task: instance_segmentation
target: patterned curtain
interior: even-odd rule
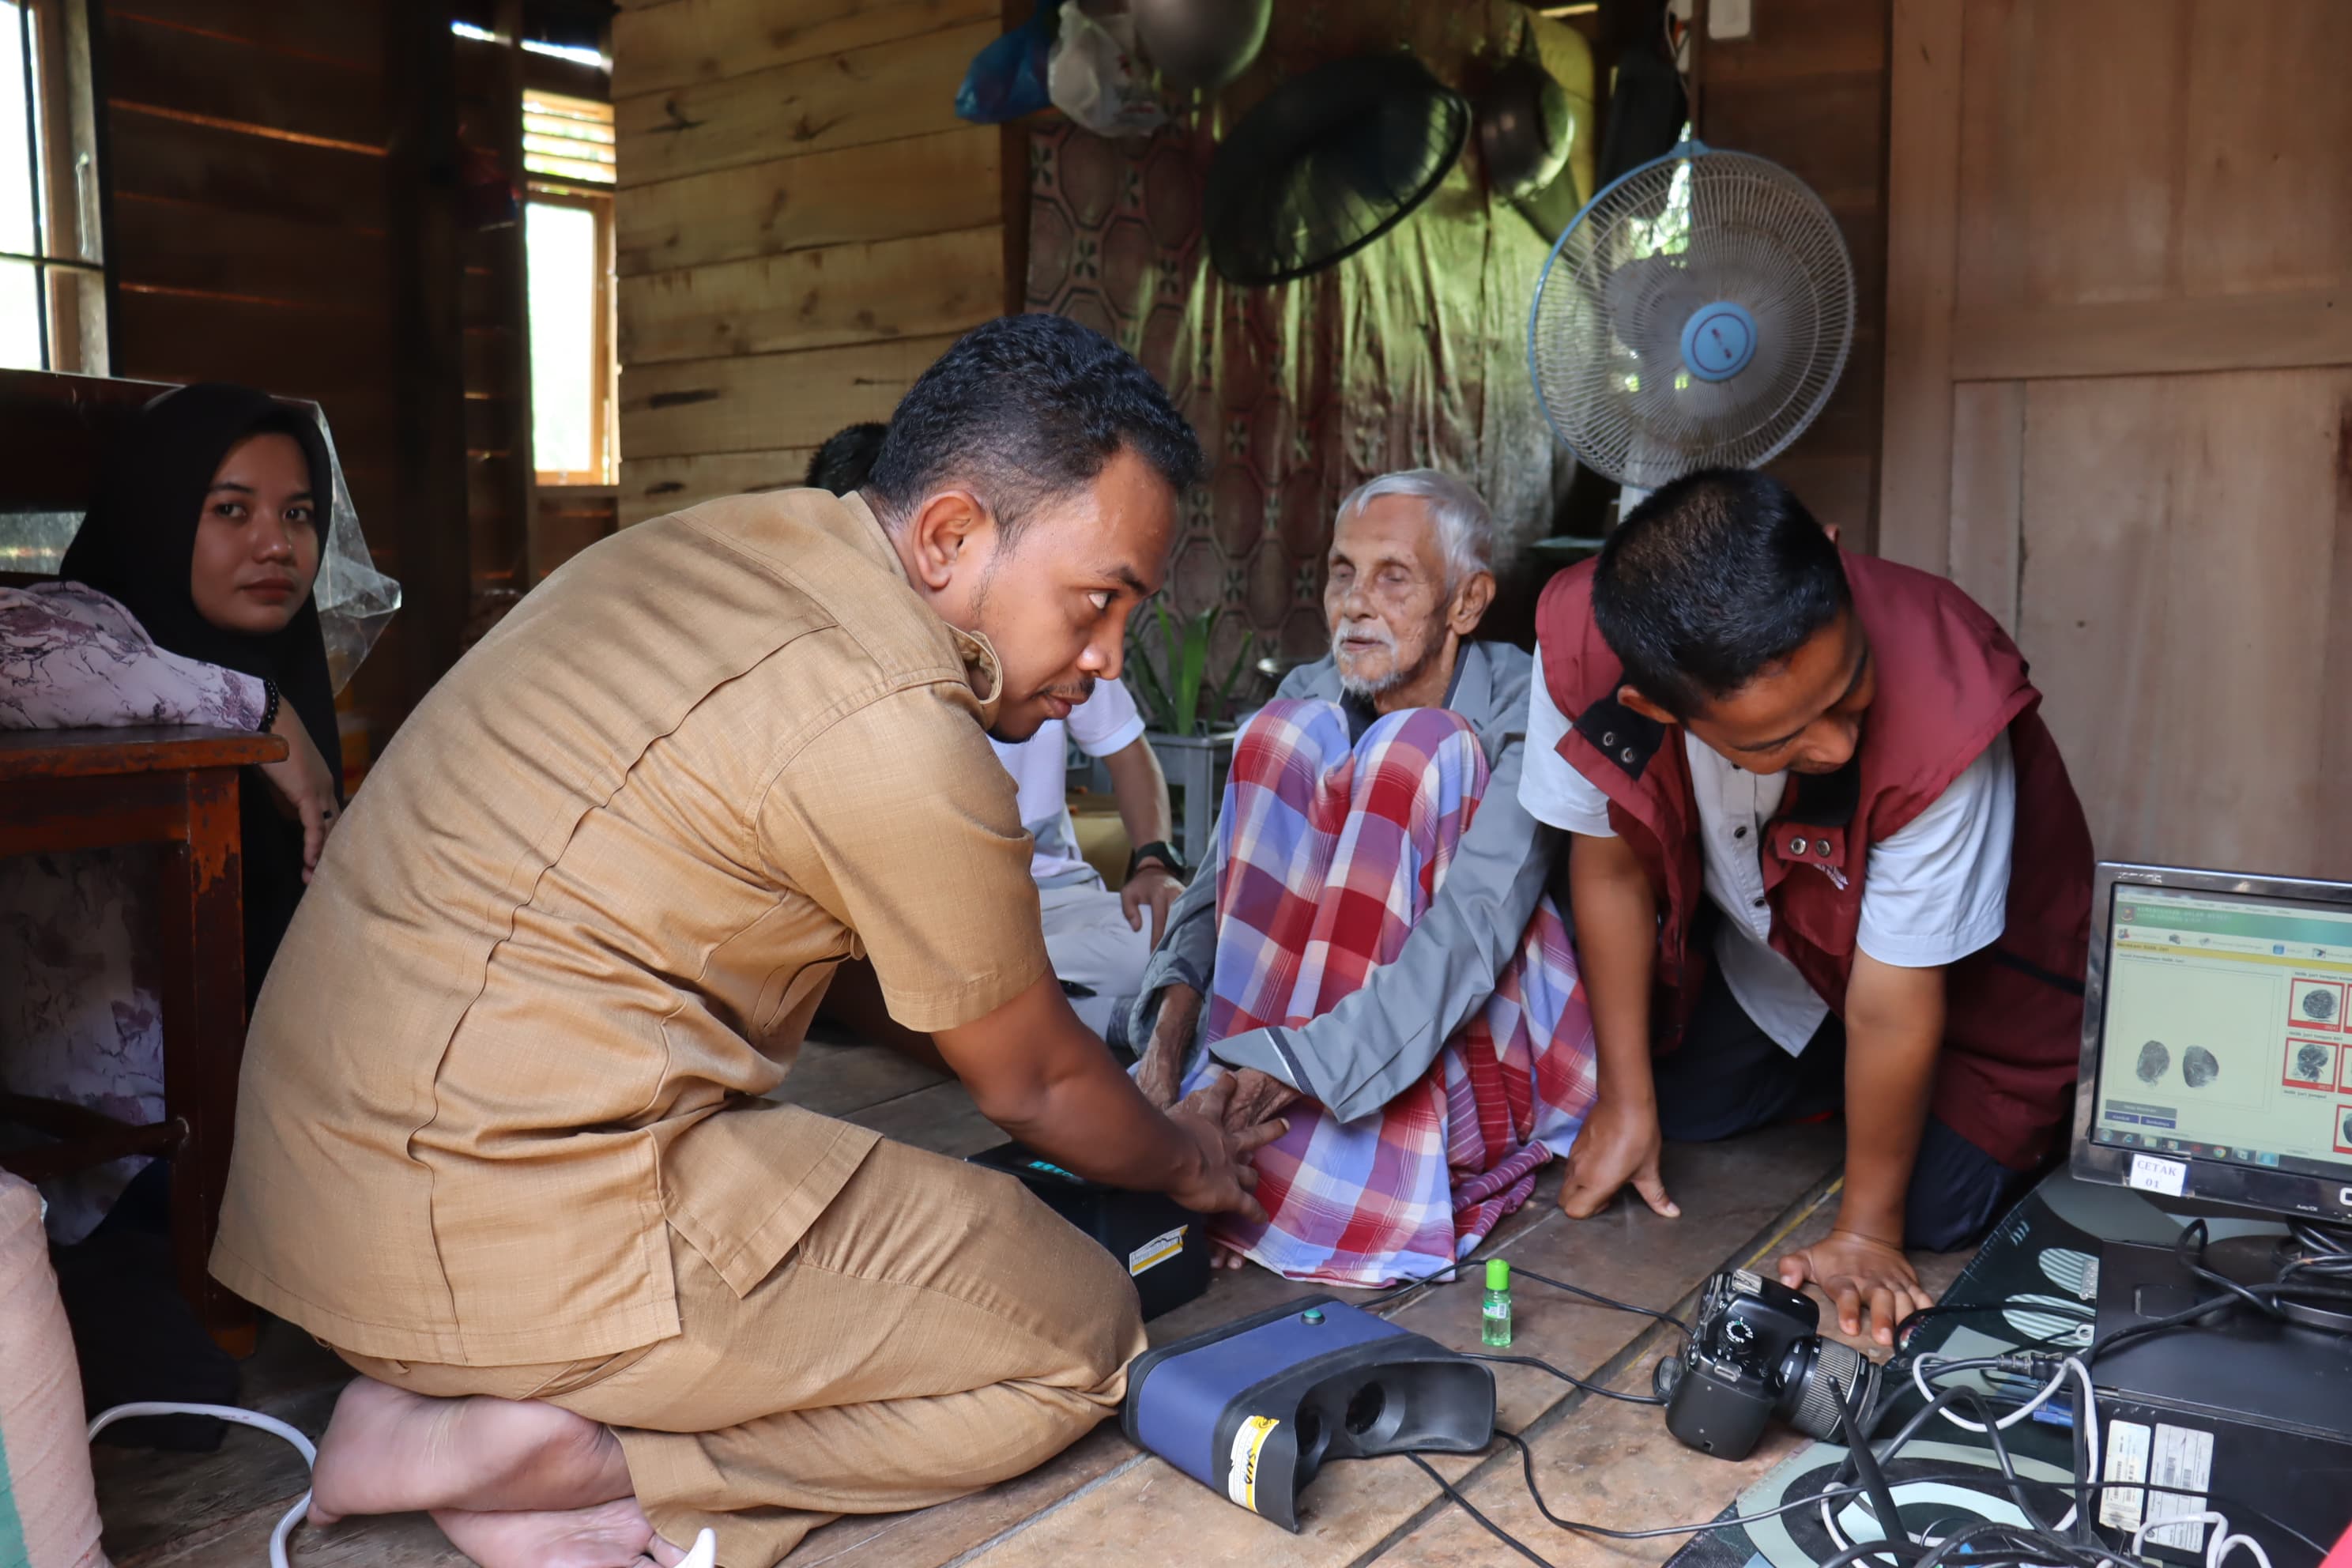
[[[1208,265],[1201,194],[1218,135],[1276,83],[1329,59],[1407,47],[1449,86],[1475,81],[1480,63],[1517,46],[1526,12],[1504,0],[1443,5],[1424,0],[1281,0],[1261,59],[1214,104],[1140,140],[1108,142],[1055,117],[1033,131],[1029,307],[1081,320],[1129,348],[1167,385],[1201,436],[1212,467],[1185,519],[1167,595],[1179,615],[1224,605],[1211,667],[1223,669],[1248,631],[1259,648],[1298,660],[1323,653],[1322,564],[1336,504],[1362,479],[1396,468],[1430,465],[1459,474],[1479,488],[1497,516],[1498,567],[1507,579],[1528,570],[1528,542],[1545,535],[1573,463],[1540,419],[1524,356],[1527,311],[1548,247],[1508,205],[1487,196],[1473,144],[1431,201],[1386,237],[1333,268],[1276,289],[1229,286]],[[1151,646],[1158,634],[1139,621],[1138,636]]]

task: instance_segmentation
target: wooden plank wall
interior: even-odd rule
[[[1887,128],[1891,0],[1770,0],[1754,6],[1753,33],[1741,40],[1700,39],[1694,65],[1696,131],[1708,144],[1774,159],[1811,184],[1838,220],[1856,270],[1857,317],[1852,352],[1838,387],[1822,416],[1769,468],[1791,486],[1822,521],[1839,526],[1850,545],[1875,549],[1885,311]]]
[[[953,118],[952,99],[972,54],[1005,29],[1001,0],[624,0],[612,29],[619,186],[615,210],[622,376],[620,522],[625,525],[718,495],[798,484],[815,445],[845,423],[887,418],[908,384],[961,331],[1018,306],[1026,246],[1026,142],[1019,129],[969,126]]]
[[[117,290],[112,336],[114,374],[154,381],[233,380],[319,402],[324,408],[369,544],[381,567],[402,580],[408,602],[345,697],[382,741],[455,651],[444,541],[434,536],[434,464],[417,413],[429,299],[415,286],[418,205],[398,185],[425,162],[415,129],[435,112],[413,69],[418,51],[447,38],[446,6],[401,0],[102,0],[102,75],[110,211],[108,247]]]
[[[465,226],[458,238],[464,273],[461,290],[469,584],[466,640],[468,647],[488,632],[530,585],[526,565],[532,493],[524,229],[519,220],[489,229]],[[510,0],[486,18],[499,38],[455,40],[457,124],[461,142],[496,152],[519,187],[523,178],[520,100],[522,51],[512,42],[520,26],[521,6]]]

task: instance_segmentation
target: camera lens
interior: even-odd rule
[[[1793,1348],[1787,1365],[1789,1376],[1779,1403],[1792,1426],[1816,1439],[1834,1439],[1843,1433],[1841,1412],[1851,1409],[1858,1422],[1874,1399],[1878,1372],[1874,1364],[1846,1345],[1814,1338]]]

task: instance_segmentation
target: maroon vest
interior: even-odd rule
[[[2005,728],[2011,736],[2016,780],[2015,831],[2004,936],[1948,969],[1946,1031],[1932,1109],[1949,1127],[2012,1168],[2028,1169],[2045,1157],[2070,1110],[2079,1058],[2094,855],[2086,823],[2019,652],[2000,627],[1953,583],[1873,556],[1842,555],[1876,668],[1876,689],[1853,760],[1832,775],[1793,775],[1761,848],[1764,883],[1772,911],[1771,942],[1841,1017],[1854,953],[1870,845],[1899,831],[1936,800]],[[1678,735],[1616,700],[1624,674],[1591,616],[1591,562],[1558,573],[1543,593],[1537,616],[1545,683],[1570,723],[1559,754],[1609,798],[1611,822],[1642,863],[1663,906],[1657,974],[1662,1048],[1677,1039],[1707,962],[1692,937],[1704,896],[1702,853],[1691,773]]]

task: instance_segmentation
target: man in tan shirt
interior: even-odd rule
[[[1161,1115],[1076,1019],[1048,968],[1013,787],[986,736],[1024,737],[1118,671],[1129,613],[1158,585],[1198,446],[1159,387],[1121,351],[1074,322],[1030,315],[993,321],[961,339],[907,394],[865,491],[736,497],[637,526],[583,554],[532,594],[426,697],[361,791],[273,965],[248,1037],[233,1170],[212,1268],[226,1284],[321,1338],[360,1370],[322,1441],[312,1519],[423,1509],[486,1568],[607,1568],[670,1562],[709,1525],[727,1568],[766,1568],[827,1516],[923,1506],[1032,1468],[1114,1409],[1143,1336],[1125,1270],[1013,1182],[772,1100],[835,964],[868,957],[897,1019],[929,1035],[991,1120],[1068,1169],[1212,1211],[1254,1212],[1245,1155],[1279,1126],[1227,1135],[1219,1104]]]

